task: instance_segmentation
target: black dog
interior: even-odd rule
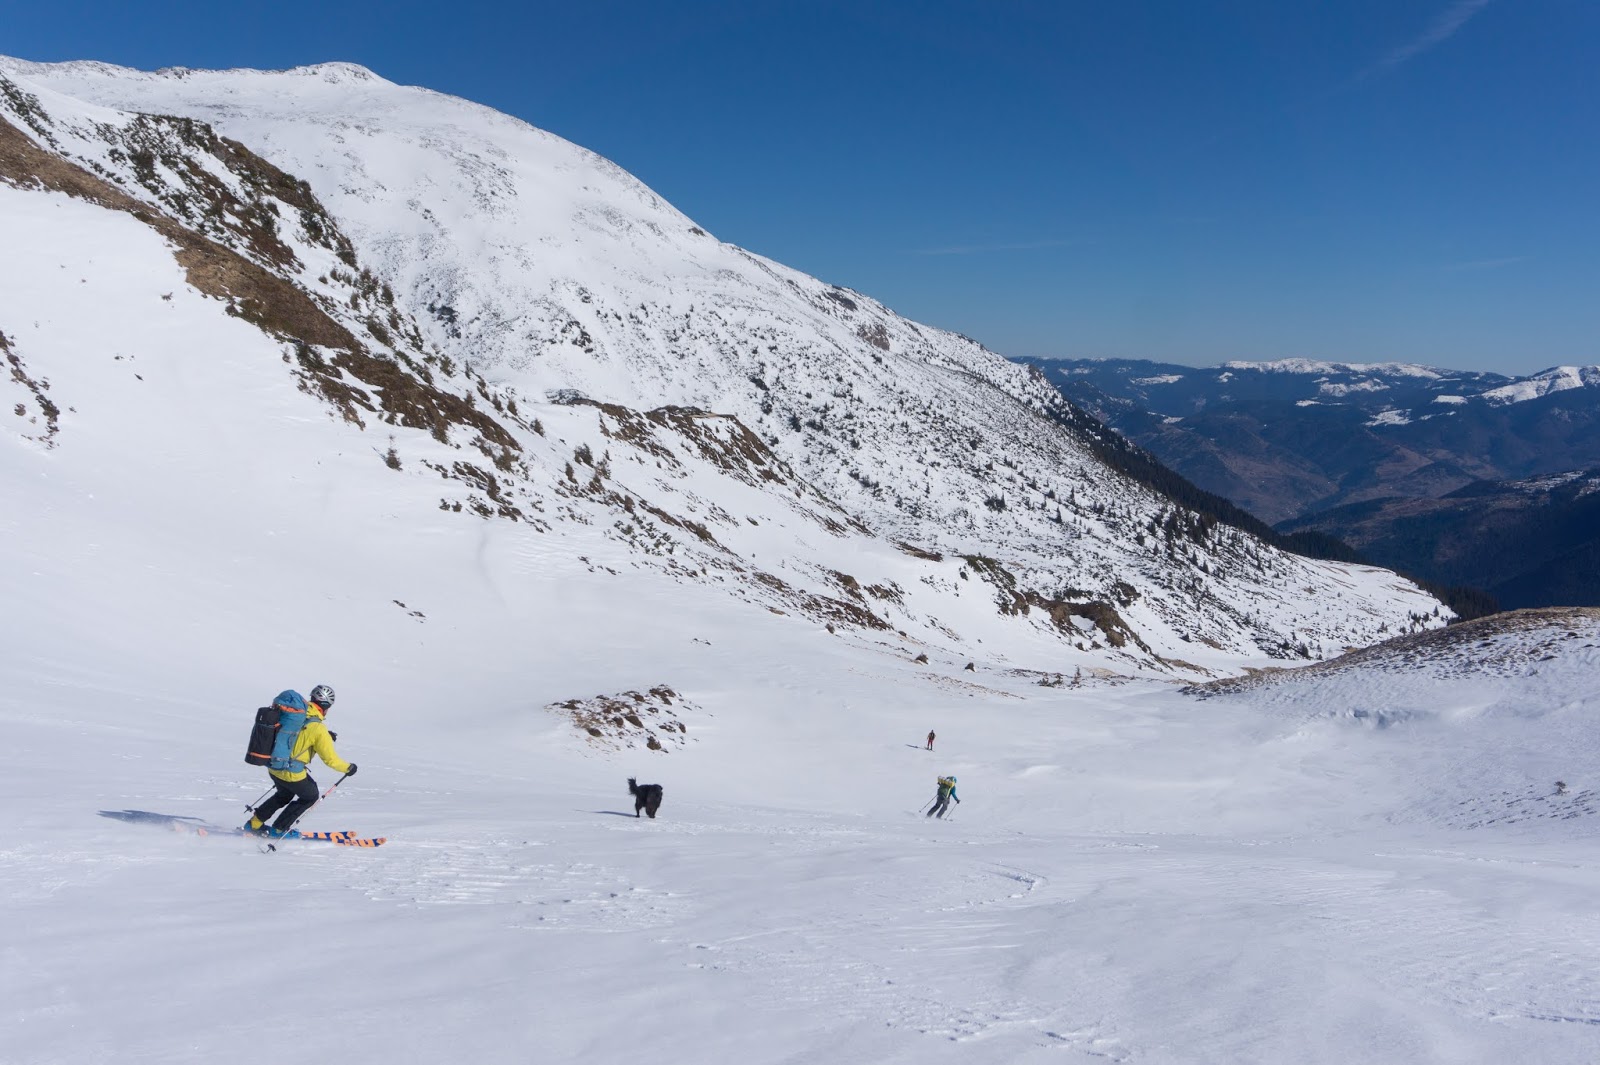
[[[659,784],[638,785],[635,778],[628,778],[629,793],[635,797],[635,813],[638,818],[641,809],[653,820],[661,804],[663,796],[663,787]]]

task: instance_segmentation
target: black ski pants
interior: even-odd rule
[[[308,810],[320,799],[320,793],[317,783],[308,775],[298,781],[286,782],[273,778],[275,791],[266,801],[256,808],[256,816],[265,822],[281,809],[280,813],[272,827],[285,832]]]
[[[950,804],[950,797],[947,795],[942,797],[938,797],[934,805],[928,812],[928,816],[936,816],[942,819]]]

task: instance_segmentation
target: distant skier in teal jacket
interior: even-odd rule
[[[927,815],[931,817],[936,815],[942,820],[952,800],[960,805],[960,800],[956,793],[957,777],[953,776],[938,778],[938,789],[934,803]]]

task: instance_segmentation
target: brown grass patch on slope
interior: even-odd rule
[[[962,559],[972,571],[996,588],[996,607],[1003,616],[1027,616],[1035,606],[1047,614],[1058,631],[1071,637],[1078,634],[1070,619],[1081,617],[1091,622],[1112,648],[1123,649],[1130,640],[1142,651],[1158,662],[1164,662],[1127,623],[1112,604],[1098,600],[1075,602],[1061,598],[1048,598],[1036,591],[1018,588],[1017,577],[996,560],[985,556],[967,555]],[[1137,593],[1119,582],[1118,595],[1123,587],[1136,598]]]
[[[308,182],[286,173],[239,142],[218,134],[208,123],[178,116],[138,114],[123,128],[103,128],[106,137],[116,142],[111,157],[130,166],[137,182],[173,216],[208,237],[227,230],[257,259],[287,270],[301,265],[279,234],[280,204],[295,212],[310,240],[334,252],[348,267],[357,267],[353,247],[315,196]],[[239,192],[197,160],[199,155],[209,155],[238,181]],[[177,188],[168,181],[167,174],[177,175]]]
[[[546,709],[565,717],[583,734],[590,745],[609,750],[628,749],[640,747],[661,752],[687,744],[687,728],[677,715],[679,710],[694,712],[699,710],[667,685],[658,685],[643,693],[631,690],[612,695],[598,695],[585,699],[575,699],[549,704]]]
[[[46,394],[49,384],[48,380],[34,378],[28,373],[23,359],[13,348],[4,333],[0,333],[0,352],[9,366],[11,380],[29,391],[46,423],[44,435],[35,438],[49,448],[53,448],[59,428],[60,409]],[[14,409],[15,415],[24,417],[28,415],[26,404],[18,403]],[[36,415],[31,421],[37,421]]]
[[[79,166],[40,149],[10,122],[0,117],[0,178],[18,187],[55,191],[131,215],[156,230],[174,245],[176,259],[185,270],[189,283],[201,292],[229,302],[234,312],[277,336],[297,339],[307,344],[346,349],[358,347],[352,335],[330,317],[296,286],[200,235]]]
[[[453,425],[472,429],[485,442],[484,451],[499,447],[502,457],[521,448],[506,429],[463,397],[432,387],[395,360],[373,355],[299,287],[239,254],[194,231],[79,166],[39,148],[12,123],[0,117],[0,178],[15,186],[56,191],[130,215],[154,229],[173,244],[176,259],[193,288],[227,303],[228,310],[273,336],[296,344],[297,360],[308,388],[325,398],[351,423],[364,426],[359,411],[385,415],[391,423],[426,430],[442,443]],[[375,396],[344,379],[345,374],[373,389]]]

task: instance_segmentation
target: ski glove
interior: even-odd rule
[[[329,729],[329,736],[332,741],[337,742],[338,736],[337,732]]]
[[[952,796],[958,805],[962,802],[959,798]],[[352,770],[353,772],[353,768],[352,766]]]
[[[348,776],[352,776],[356,774],[358,766],[352,762],[348,768],[345,775]]]

